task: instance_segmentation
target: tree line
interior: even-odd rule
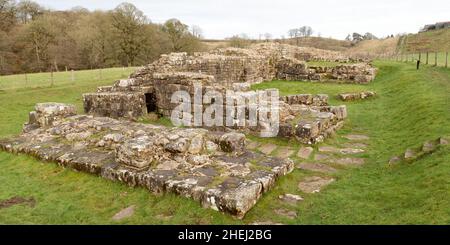
[[[90,11],[81,7],[77,7],[64,11],[53,11],[45,8],[34,2],[26,0],[18,2],[14,0],[0,0],[0,74],[10,74],[28,72],[56,71],[68,69],[89,69],[119,66],[137,66],[147,64],[156,59],[163,53],[176,52],[191,52],[201,50],[203,46],[200,40],[202,30],[197,26],[190,27],[176,19],[171,19],[162,24],[152,23],[146,15],[135,6],[129,3],[122,3],[112,10],[108,11]]]

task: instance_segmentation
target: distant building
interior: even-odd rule
[[[450,28],[450,21],[445,21],[447,22],[438,22],[434,24],[429,24],[424,26],[419,32],[424,32],[433,30],[437,30],[441,29]]]

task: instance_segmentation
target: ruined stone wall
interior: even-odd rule
[[[270,42],[266,43],[255,44],[249,47],[249,49],[254,50],[258,53],[263,55],[267,57],[280,58],[282,57],[287,58],[292,58],[297,59],[303,61],[328,61],[347,62],[351,61],[349,57],[340,52],[328,50],[319,49],[310,47],[302,47],[285,44],[275,43]]]
[[[349,83],[358,83],[365,84],[375,79],[376,73],[376,69],[371,66],[371,65],[363,63],[357,64],[345,64],[334,67],[313,66],[309,66],[303,61],[298,60],[294,58],[283,58],[276,64],[277,70],[276,78],[282,80],[291,80],[295,81],[300,80],[329,81],[337,81]]]
[[[258,125],[250,125],[248,110],[250,101],[257,101],[258,95],[255,91],[249,91],[249,83],[233,83],[233,90],[245,98],[245,104],[240,108],[235,107],[236,112],[245,113],[243,118],[236,114],[232,121],[232,125],[227,124],[227,102],[233,101],[233,96],[226,93],[227,87],[218,85],[214,76],[204,74],[188,72],[153,73],[153,87],[146,87],[135,86],[136,79],[118,81],[113,87],[100,87],[98,91],[110,91],[84,95],[85,111],[91,114],[116,118],[124,117],[134,119],[146,114],[145,92],[139,90],[145,88],[145,91],[154,95],[157,112],[167,117],[171,117],[174,109],[179,106],[181,101],[172,101],[174,93],[182,91],[186,92],[190,100],[190,114],[196,112],[205,112],[211,103],[202,100],[208,91],[213,91],[222,95],[223,111],[223,126],[213,126],[208,129],[221,130],[234,129],[249,132],[259,133],[266,126],[267,122],[262,121],[257,113]],[[279,104],[280,124],[279,136],[286,137],[294,137],[301,142],[311,144],[319,142],[339,128],[346,115],[346,109],[339,107],[329,107],[327,95],[297,94],[295,95],[281,96]],[[200,97],[198,101],[194,98],[197,92]],[[130,92],[116,92],[125,89]],[[194,116],[190,122],[194,126]]]
[[[214,76],[216,84],[230,87],[232,83],[243,82],[256,83],[272,79],[273,75],[271,74],[272,70],[268,61],[265,57],[253,52],[247,52],[240,50],[232,50],[225,49],[216,51],[209,53],[197,53],[191,56],[184,53],[173,53],[163,56],[158,60],[151,64],[133,73],[130,77],[135,78],[143,84],[153,84],[153,73],[178,72],[194,72]]]
[[[328,95],[324,94],[319,94],[315,95],[309,94],[297,94],[295,95],[280,96],[280,100],[290,105],[300,104],[301,105],[325,106],[329,105],[328,104]]]
[[[162,55],[160,59],[137,71],[129,77],[134,78],[136,83],[142,86],[153,86],[153,73],[180,72],[194,72],[214,76],[215,82],[219,85],[231,88],[232,83],[243,82],[247,82],[251,84],[274,79],[275,78],[285,80],[348,80],[349,82],[364,83],[372,80],[375,75],[375,69],[369,65],[357,64],[344,64],[335,68],[329,67],[308,67],[305,61],[315,60],[334,61],[347,63],[351,60],[340,52],[293,46],[291,45],[275,43],[263,43],[250,46],[248,49],[232,48],[225,48],[217,49],[207,53],[201,52],[190,55],[186,53],[173,53],[166,55]]]
[[[251,84],[273,79],[290,80],[339,80],[357,83],[367,83],[375,77],[376,70],[369,64],[347,64],[334,67],[309,67],[304,60],[318,60],[349,61],[338,52],[297,47],[289,45],[271,43],[255,44],[248,49],[230,48],[217,49],[208,53],[197,53],[190,55],[183,53],[174,53],[163,55],[156,61],[130,75],[129,79],[118,80],[111,86],[103,86],[98,88],[97,93],[84,95],[85,113],[116,118],[124,117],[134,119],[146,114],[148,110],[148,100],[147,95],[154,97],[155,111],[165,116],[170,117],[174,109],[180,103],[171,103],[172,95],[178,91],[186,91],[191,96],[191,112],[198,110],[204,111],[209,104],[204,101],[194,101],[194,84],[202,84],[202,96],[209,90],[219,91],[226,99],[225,89],[243,92],[247,96],[255,95],[249,91]],[[312,121],[323,121],[320,114],[310,108],[307,114],[308,122],[303,125],[297,122],[298,113],[293,113],[290,106],[328,106],[328,97],[319,95],[294,95],[281,97],[283,119],[290,118],[289,124],[295,128],[305,128],[312,127],[312,131],[308,133],[293,131],[286,127],[283,131],[286,135],[297,135],[301,142],[312,143],[317,142],[323,134],[322,132],[335,127],[342,118],[338,117],[325,124],[318,124]],[[240,128],[234,126],[230,128],[254,131],[261,129],[257,127],[248,127]],[[328,112],[336,115],[336,111]]]
[[[83,94],[84,111],[89,114],[100,116],[105,116],[115,118],[123,118],[134,119],[146,114],[147,113],[145,99],[145,94],[141,92],[102,92],[100,93],[91,93]]]
[[[352,64],[340,65],[332,68],[331,74],[326,75],[334,79],[343,81],[347,80],[348,81],[354,81],[355,83],[359,83],[366,84],[374,80],[376,75],[377,69],[368,64],[364,63],[359,63],[357,64]]]
[[[171,103],[172,96],[175,92],[184,91],[188,93],[191,99],[191,110],[193,113],[196,102],[200,105],[203,105],[202,101],[196,101],[194,99],[195,92],[194,87],[194,83],[202,87],[202,91],[199,91],[203,96],[207,90],[214,90],[221,91],[225,88],[216,85],[214,76],[197,73],[185,72],[170,72],[168,73],[154,73],[153,78],[153,82],[157,105],[159,113],[165,116],[170,117],[173,109],[180,104],[178,103]]]

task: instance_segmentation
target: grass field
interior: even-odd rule
[[[132,224],[230,224],[250,223],[257,220],[268,220],[289,224],[450,224],[450,148],[445,147],[410,164],[400,164],[394,167],[388,167],[387,162],[390,157],[404,151],[406,147],[418,146],[427,140],[450,134],[450,69],[426,66],[417,71],[412,63],[380,61],[374,63],[380,70],[376,80],[368,85],[359,85],[282,81],[266,82],[253,87],[257,89],[275,87],[280,89],[281,94],[308,93],[329,93],[331,105],[341,103],[334,96],[340,92],[375,90],[378,94],[377,98],[361,102],[347,102],[349,117],[339,134],[354,132],[367,134],[371,138],[365,166],[358,168],[350,168],[335,175],[336,181],[318,194],[310,195],[299,193],[296,185],[306,173],[298,170],[282,178],[275,188],[265,195],[243,220],[236,220],[227,215],[211,210],[202,209],[197,202],[170,194],[157,196],[139,188],[131,188],[87,174],[61,168],[51,163],[43,163],[31,157],[0,152],[0,201],[14,196],[35,197],[36,206],[20,205],[0,209],[0,223],[7,224],[102,224],[109,223]],[[0,92],[0,137],[21,133],[21,123],[27,121],[27,114],[36,102],[51,101],[73,103],[81,110],[82,106],[81,96],[83,92],[94,91],[96,86],[108,84],[122,75],[118,72],[113,79],[96,80],[88,76],[75,84],[70,83],[46,87],[5,89]],[[278,195],[288,192],[302,195],[306,199],[293,209],[298,212],[298,218],[291,220],[274,214],[273,209],[279,206]],[[111,216],[130,205],[136,205],[136,212],[132,217],[119,222],[112,222]],[[299,145],[285,140],[270,139],[277,144]],[[325,143],[332,144],[339,139],[330,139]],[[3,82],[4,77],[0,77],[0,85],[9,86]],[[14,82],[15,77],[7,77]]]
[[[423,53],[415,53],[399,55],[395,57],[389,58],[390,59],[399,62],[411,63],[416,64],[417,60],[421,60],[421,67],[425,65],[432,66],[434,66],[445,67],[447,63],[447,68],[450,67],[450,54],[448,55],[444,52],[429,52],[428,57],[428,65],[427,63],[426,52],[421,52]]]
[[[113,68],[89,70],[75,71],[74,72],[70,71],[57,72],[51,73],[47,72],[28,74],[0,76],[0,90],[33,88],[37,88],[66,85],[82,85],[87,82],[90,83],[100,83],[103,81],[111,81],[113,80],[127,77],[130,73],[136,69],[135,67],[125,67],[121,68]]]

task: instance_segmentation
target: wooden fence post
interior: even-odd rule
[[[435,62],[434,66],[437,66],[437,52],[435,52]]]
[[[428,60],[429,54],[427,50],[426,55],[426,65],[428,65]]]
[[[447,50],[446,55],[445,68],[448,68],[448,52]]]
[[[419,52],[419,62],[421,62],[421,52]]]
[[[52,67],[51,72],[51,85],[53,88],[54,82],[53,69]]]

